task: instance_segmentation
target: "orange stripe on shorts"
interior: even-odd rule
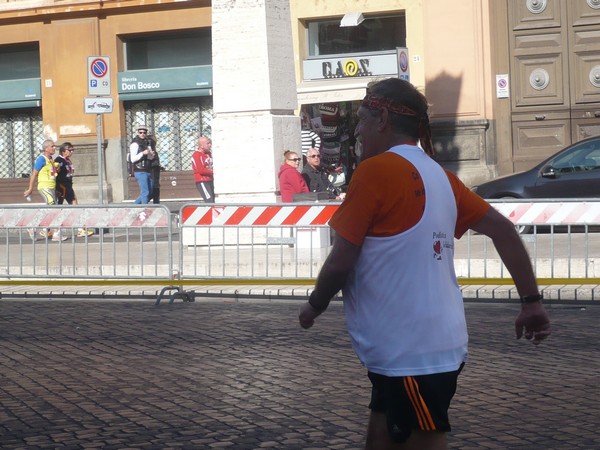
[[[418,385],[414,377],[404,377],[404,386],[410,400],[416,413],[421,429],[425,431],[433,431],[437,429],[425,402],[420,393]]]

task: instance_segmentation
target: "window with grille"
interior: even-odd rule
[[[41,152],[41,146],[44,139],[41,109],[33,109],[5,110],[0,112],[0,178],[18,178],[30,176],[36,158]]]
[[[167,171],[176,171],[191,170],[191,162],[192,154],[197,147],[198,138],[203,135],[211,137],[211,124],[213,116],[212,97],[200,97],[202,98],[171,100],[157,100],[142,102],[129,102],[125,104],[127,137],[125,153],[130,145],[137,132],[137,124],[144,123],[148,128],[148,133],[157,140],[157,151],[160,157],[161,164]]]

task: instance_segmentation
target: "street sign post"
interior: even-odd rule
[[[110,59],[108,57],[100,56],[88,56],[88,95],[93,96],[106,96],[110,95],[111,91]]]
[[[84,103],[84,113],[95,113],[97,116],[97,126],[98,184],[99,204],[103,204],[103,183],[102,179],[104,174],[102,152],[102,114],[112,112],[113,98],[100,96],[110,96],[111,88],[110,59],[104,56],[89,56],[87,61],[88,77],[88,96],[99,96],[95,98],[85,98]]]

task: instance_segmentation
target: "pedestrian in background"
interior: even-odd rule
[[[70,158],[74,151],[74,148],[70,142],[64,142],[59,148],[59,155],[56,156],[54,160],[58,165],[57,169],[56,186],[56,191],[58,204],[63,204],[65,200],[70,205],[77,204],[77,199],[73,187],[73,182],[74,166]]]
[[[310,192],[304,179],[298,170],[301,159],[298,154],[287,149],[284,153],[284,161],[279,170],[278,174],[281,197],[282,202],[292,202],[294,194]]]
[[[153,190],[153,180],[151,170],[152,162],[156,153],[152,150],[150,142],[147,138],[148,128],[143,124],[138,126],[137,131],[137,135],[130,146],[130,150],[129,155],[135,177],[141,192],[138,197],[134,202],[136,204],[144,204],[148,203]]]
[[[301,118],[301,147],[303,159],[303,168],[307,163],[307,157],[308,151],[312,148],[320,149],[321,145],[321,139],[319,135],[312,129],[310,118],[307,113],[302,113]]]
[[[307,162],[302,171],[302,175],[307,185],[310,192],[327,192],[330,199],[341,199],[340,195],[341,193],[332,183],[329,178],[329,174],[322,166],[320,160],[320,152],[315,148],[311,148],[307,154]]]
[[[32,193],[34,184],[37,182],[37,189],[47,205],[53,205],[57,204],[56,187],[56,180],[58,167],[58,163],[54,162],[53,158],[56,148],[56,146],[53,140],[45,140],[42,145],[42,154],[35,160],[33,169],[29,179],[29,184],[28,189],[23,193],[24,197],[29,197]],[[60,241],[68,238],[61,235],[59,230],[53,231],[46,229],[40,231],[40,235],[45,238],[51,238],[55,241]],[[28,229],[31,239],[35,239],[35,233],[33,229]]]
[[[73,145],[69,142],[64,142],[59,148],[59,155],[56,156],[54,160],[58,165],[57,169],[56,190],[58,204],[61,205],[66,201],[70,205],[77,205],[78,203],[76,195],[73,186],[73,176],[75,171],[74,166],[70,158],[74,151]],[[94,232],[90,229],[84,228],[79,228],[77,236],[80,237],[91,236]]]
[[[214,178],[212,152],[212,143],[211,139],[205,136],[201,136],[199,139],[197,148],[192,155],[192,167],[196,186],[204,202],[210,203],[214,203],[215,199],[214,192]]]
[[[456,176],[440,167],[431,157],[433,150],[426,98],[406,80],[387,79],[370,86],[358,112],[357,136],[362,142],[362,160],[354,174],[345,199],[329,222],[336,233],[333,247],[322,268],[308,302],[301,307],[299,319],[302,328],[310,328],[317,317],[325,311],[332,297],[342,288],[347,326],[355,352],[367,370],[372,386],[366,449],[447,449],[448,409],[456,389],[458,376],[466,361],[468,337],[462,297],[454,271],[454,238],[459,238],[469,229],[490,237],[514,281],[521,298],[521,310],[516,319],[516,338],[523,336],[537,344],[551,335],[549,317],[543,306],[529,256],[513,224],[463,184]]]
[[[147,138],[150,144],[151,149],[153,150],[155,154],[154,158],[151,162],[151,170],[153,186],[152,192],[148,201],[152,200],[153,204],[160,204],[160,173],[165,169],[161,165],[159,152],[157,152],[156,145],[157,144],[156,139],[152,136],[148,134]]]

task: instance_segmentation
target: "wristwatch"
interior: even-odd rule
[[[542,300],[543,299],[543,295],[541,293],[537,293],[539,294],[525,296],[521,296],[520,299],[521,304],[527,304]]]

